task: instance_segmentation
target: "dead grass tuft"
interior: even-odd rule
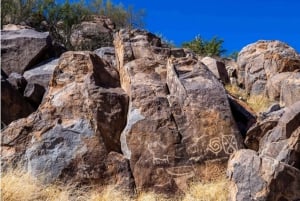
[[[225,85],[225,88],[228,93],[233,96],[241,100],[246,100],[247,98],[248,97],[246,92],[244,92],[246,91],[242,89],[235,85],[227,84],[229,85]]]
[[[257,113],[265,111],[273,102],[263,95],[254,95],[248,96],[246,92],[242,89],[235,85],[226,85],[225,88],[229,94],[230,94],[241,100],[245,101],[250,108],[255,112]]]
[[[42,200],[53,201],[122,201],[201,201],[222,201],[227,199],[227,182],[224,173],[222,178],[218,177],[218,180],[209,181],[205,183],[197,182],[192,183],[186,193],[185,196],[176,198],[166,198],[165,196],[150,192],[142,192],[136,195],[131,196],[122,191],[117,189],[113,186],[107,186],[104,190],[94,189],[90,190],[86,189],[79,189],[74,186],[63,186],[58,184],[50,185],[44,185],[34,178],[28,173],[18,170],[8,171],[2,175],[1,184],[1,199],[7,201],[38,201]]]
[[[204,183],[199,182],[197,183],[193,183],[190,187],[188,191],[182,201],[227,201],[228,199],[228,182],[225,177],[224,178],[212,182]]]
[[[9,171],[3,174],[1,180],[1,198],[6,201],[28,201],[47,200],[51,201],[68,200],[70,199],[71,191],[66,187],[62,188],[57,185],[50,185],[46,186],[42,184],[35,179],[28,173],[21,170],[15,170],[13,171]]]
[[[266,110],[273,102],[266,97],[267,96],[259,95],[254,95],[250,96],[247,100],[247,104],[257,113],[261,112],[266,111]]]

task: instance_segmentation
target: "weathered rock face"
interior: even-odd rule
[[[46,59],[51,52],[49,50],[51,47],[51,40],[48,32],[43,32],[45,33],[35,31],[31,29],[19,29],[21,30],[5,31],[1,30],[1,67],[6,74],[8,75],[13,72],[20,73],[18,74],[23,74],[25,70],[30,68],[40,62],[44,59]]]
[[[263,94],[268,80],[272,77],[278,73],[285,72],[291,72],[295,70],[300,69],[300,59],[297,53],[294,49],[290,47],[286,44],[279,41],[259,41],[243,48],[239,54],[237,62],[239,67],[238,68],[238,80],[239,84],[245,87],[247,93],[255,95],[256,94]]]
[[[282,106],[286,106],[286,107],[290,106],[298,101],[300,101],[300,72],[298,73],[297,73],[292,77],[290,77],[285,80],[284,81],[281,87],[280,104]]]
[[[94,53],[95,53],[101,58],[106,61],[112,66],[116,68],[117,68],[117,66],[115,58],[115,51],[114,47],[102,47],[100,48],[95,50]]]
[[[75,50],[94,50],[101,47],[105,47],[112,46],[113,38],[112,34],[113,30],[115,27],[114,23],[108,18],[104,16],[91,16],[91,19],[87,21],[84,21],[79,24],[72,27],[72,31],[70,40],[71,44]]]
[[[24,98],[19,92],[19,91],[12,86],[8,81],[3,78],[1,78],[1,122],[5,123],[6,125],[17,119],[25,117],[32,113],[34,109]]]
[[[285,73],[280,73],[275,75],[268,80],[267,82],[266,89],[266,93],[269,99],[271,100],[280,101],[281,106],[289,106],[298,101],[300,101],[300,73],[298,72],[283,72]]]
[[[228,168],[227,173],[230,179],[230,200],[234,201],[265,200],[270,201],[293,200],[299,200],[300,196],[300,170],[269,157],[261,157],[257,155],[255,151],[249,150],[240,150],[232,155],[228,163]]]
[[[248,130],[245,142],[247,147],[256,150],[240,150],[232,155],[228,163],[228,175],[231,181],[229,189],[230,193],[230,199],[239,201],[242,200],[265,200],[269,201],[278,200],[296,200],[300,199],[300,111],[300,100],[289,107],[280,109],[279,105],[275,105],[270,108],[270,112],[263,113],[258,122]]]
[[[278,121],[277,126],[272,129],[273,130],[264,135],[260,142],[260,147],[259,151],[261,155],[271,157],[275,159],[300,169],[300,101],[285,109],[285,113],[282,116]]]
[[[170,93],[169,101],[172,108],[172,112],[179,132],[182,138],[181,142],[186,148],[187,155],[186,157],[197,162],[200,162],[204,160],[225,157],[225,158],[239,148],[242,143],[239,132],[235,124],[230,108],[225,91],[221,84],[213,75],[206,66],[200,63],[194,63],[184,58],[180,58],[169,62],[167,66],[167,82]]]
[[[205,57],[200,61],[205,64],[213,74],[225,84],[228,84],[230,81],[227,70],[226,71],[225,65],[224,63],[213,58],[209,57]]]
[[[259,144],[261,139],[270,131],[275,127],[277,126],[279,120],[286,110],[282,109],[281,110],[275,111],[268,114],[262,119],[261,119],[247,131],[245,141],[246,146],[251,149],[257,151],[259,150]]]
[[[46,182],[50,182],[57,179],[70,182],[108,184],[112,178],[106,178],[112,172],[123,175],[123,179],[128,184],[132,183],[132,178],[126,160],[119,156],[115,156],[109,159],[110,152],[121,152],[119,137],[126,123],[128,97],[120,87],[118,74],[112,67],[105,65],[98,56],[90,52],[67,52],[60,58],[59,65],[55,68],[47,96],[36,112],[31,115],[27,118],[21,119],[10,124],[2,133],[2,146],[1,155],[3,167],[17,162],[26,165],[29,171],[36,176],[42,175]],[[122,167],[121,170],[117,168],[113,169],[109,165],[111,160],[115,161],[115,167]],[[126,183],[119,181],[119,183]]]
[[[241,142],[237,128],[234,122],[224,88],[214,75],[206,67],[191,56],[185,54],[185,50],[175,50],[162,47],[160,40],[154,35],[144,31],[134,30],[130,31],[122,30],[115,35],[116,58],[121,80],[121,85],[130,97],[127,124],[121,136],[122,153],[130,160],[130,165],[135,181],[136,186],[138,190],[152,190],[169,193],[185,189],[190,178],[196,179],[201,173],[199,167],[207,161],[227,159],[229,155],[240,147]],[[172,55],[174,57],[167,63],[167,58]]]
[[[30,70],[26,71],[25,70],[24,77],[28,83],[29,84],[38,84],[44,87],[44,89],[47,89],[52,75],[54,71],[54,70],[58,64],[59,59],[54,59],[48,62],[44,63],[43,63],[38,66],[37,66]]]

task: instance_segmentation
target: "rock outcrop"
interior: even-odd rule
[[[172,51],[172,49],[162,47],[159,38],[147,32],[136,30],[129,31],[121,30],[115,37],[116,56],[122,87],[130,97],[127,124],[121,136],[122,153],[130,160],[130,165],[135,181],[136,186],[138,190],[153,190],[168,193],[184,190],[190,180],[199,178],[201,174],[200,167],[207,161],[226,161],[230,154],[240,148],[242,143],[236,126],[233,119],[225,91],[222,85],[206,66],[199,62],[191,55],[186,55],[183,50]],[[173,58],[166,62],[169,55]]]
[[[126,117],[128,106],[128,98],[124,91],[119,87],[120,85],[118,74],[114,69],[105,63],[96,55],[90,52],[66,52],[60,59],[59,64],[55,69],[49,86],[49,90],[45,99],[36,112],[32,114],[28,117],[11,123],[2,133],[2,148],[1,152],[2,164],[4,168],[9,165],[22,164],[26,167],[30,173],[37,177],[41,175],[45,182],[51,182],[57,179],[69,182],[76,182],[80,184],[89,184],[93,183],[102,184],[116,183],[132,185],[132,178],[129,167],[128,161],[117,154],[113,154],[110,152],[121,152],[120,140],[120,134],[126,123]],[[116,177],[108,177],[112,172],[121,176]],[[113,160],[115,168],[108,166]]]
[[[247,93],[251,95],[265,94],[265,88],[269,79],[279,73],[286,72],[292,72],[300,69],[300,60],[299,56],[295,50],[286,44],[279,41],[259,41],[243,48],[239,53],[237,62],[238,64],[238,83],[245,87]]]
[[[49,58],[51,46],[51,39],[48,32],[38,32],[31,29],[21,29],[9,31],[1,30],[1,67],[4,72],[8,75],[14,72],[21,74],[23,74],[25,70],[29,69],[43,60]]]
[[[260,141],[260,147],[259,151],[261,155],[271,157],[277,160],[298,168],[300,171],[300,100],[298,102],[285,109],[284,113],[278,121],[277,125],[270,131],[266,133]]]
[[[4,57],[1,72],[1,127],[7,127],[2,131],[1,158],[1,165],[4,171],[11,166],[21,165],[34,176],[41,178],[46,184],[58,180],[72,184],[103,186],[114,183],[120,190],[131,192],[153,191],[172,195],[176,195],[186,190],[191,182],[204,180],[206,172],[224,173],[228,161],[230,200],[300,200],[300,114],[299,55],[287,45],[277,41],[260,41],[246,47],[240,52],[237,65],[232,59],[224,62],[208,57],[201,59],[189,50],[178,48],[171,48],[163,44],[160,38],[146,31],[122,29],[114,34],[114,47],[101,47],[111,45],[114,26],[109,19],[102,17],[93,18],[73,27],[71,41],[75,49],[97,49],[93,52],[86,51],[66,52],[57,60],[39,60],[47,57],[43,53],[48,47],[48,33],[37,33],[29,29],[14,30],[9,37],[6,31],[2,40]],[[240,86],[244,86],[250,95],[265,94],[272,100],[279,102],[257,116],[243,101],[226,93],[223,84],[236,83],[238,77]],[[104,44],[98,38],[109,39],[109,44]],[[244,143],[249,150],[244,150]],[[19,54],[16,58],[14,50]]]
[[[72,26],[72,32],[70,38],[71,45],[72,45],[75,50],[94,50],[101,47],[105,47],[112,46],[113,40],[113,34],[112,34],[115,27],[114,23],[108,18],[104,16],[89,16],[90,19],[82,22],[80,24]]]
[[[264,157],[258,156],[256,152],[251,150],[239,150],[231,156],[230,160],[229,160],[227,173],[230,179],[230,200],[237,201],[262,200],[271,201],[294,200],[299,200],[300,196],[300,170],[295,168],[270,157]]]
[[[269,201],[290,200],[296,200],[300,199],[300,111],[300,101],[288,107],[265,114],[265,118],[248,130],[245,143],[248,147],[255,150],[240,150],[233,154],[229,160],[227,172],[230,179],[230,200],[265,200]]]

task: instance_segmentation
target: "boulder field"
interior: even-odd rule
[[[143,30],[135,30],[122,29],[112,34],[113,25],[104,31],[113,38],[112,46],[89,51],[67,51],[58,58],[50,57],[51,40],[47,33],[39,33],[29,29],[3,31],[4,37],[1,38],[2,65],[1,78],[1,125],[2,129],[1,156],[1,164],[3,171],[20,165],[33,175],[48,184],[58,180],[83,185],[104,185],[115,184],[118,188],[130,192],[153,191],[170,195],[179,194],[186,190],[191,182],[202,181],[206,176],[207,168],[214,167],[216,174],[227,170],[229,194],[229,200],[300,200],[300,78],[299,74],[300,64],[299,54],[289,46],[279,41],[259,41],[245,47],[239,54],[237,62],[207,57],[201,58],[189,50],[164,46],[158,36]],[[261,94],[278,103],[268,111],[256,115],[240,100],[230,95],[224,88],[224,84],[228,84],[233,80],[251,96]],[[98,20],[76,26],[76,30],[72,36],[72,42],[82,49],[87,41],[94,45],[88,45],[99,48],[93,38],[84,38],[91,25],[96,30]],[[14,49],[19,49],[16,56]]]

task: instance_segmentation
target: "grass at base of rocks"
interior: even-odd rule
[[[168,199],[161,195],[150,192],[142,192],[135,195],[131,196],[120,190],[118,190],[113,186],[107,186],[104,190],[100,191],[95,189],[90,190],[86,189],[80,189],[70,186],[56,184],[50,185],[45,185],[40,182],[24,171],[14,170],[2,174],[1,183],[1,200],[10,201],[38,201],[42,200],[53,201],[122,201],[193,201],[226,201],[228,194],[228,182],[225,176],[216,180],[204,183],[200,182],[195,182],[190,185],[185,194],[181,197]]]
[[[225,88],[228,93],[241,100],[245,101],[245,103],[257,113],[257,114],[264,111],[274,102],[268,99],[266,96],[262,95],[253,95],[249,96],[244,90],[235,85],[226,85]]]

